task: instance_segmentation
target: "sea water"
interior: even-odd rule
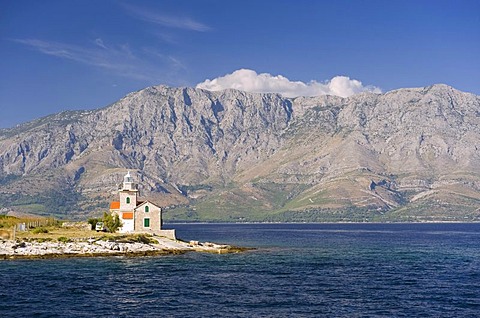
[[[181,255],[146,257],[108,257],[65,259],[0,261],[0,317],[286,317],[480,317],[480,224],[443,224],[178,224],[169,226],[177,229],[177,235],[184,240],[198,240],[252,247],[256,250],[235,254],[223,254],[189,253]]]

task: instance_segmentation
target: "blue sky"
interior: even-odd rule
[[[8,127],[42,116],[68,109],[91,109],[106,106],[130,92],[152,85],[191,86],[221,77],[215,82],[217,89],[243,79],[246,90],[250,80],[262,74],[265,84],[273,79],[286,85],[301,81],[303,91],[312,92],[311,87],[323,92],[332,93],[333,79],[343,80],[342,85],[353,93],[363,90],[387,90],[444,83],[463,91],[480,94],[480,1],[420,1],[387,1],[241,0],[142,1],[84,0],[8,1],[0,0],[0,110],[0,127]],[[263,87],[252,87],[253,91],[262,91]]]

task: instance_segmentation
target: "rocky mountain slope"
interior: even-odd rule
[[[452,220],[471,221],[480,219],[480,97],[458,91],[444,84],[424,88],[402,89],[382,94],[365,93],[346,98],[332,96],[287,98],[274,94],[255,94],[232,90],[213,92],[190,88],[151,87],[130,94],[110,106],[92,111],[64,112],[0,131],[0,208],[29,213],[64,215],[73,218],[97,214],[108,209],[108,201],[116,198],[116,185],[127,170],[132,171],[141,185],[142,194],[170,207],[165,214],[166,220],[281,221],[329,221]]]

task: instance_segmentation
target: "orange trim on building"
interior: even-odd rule
[[[125,219],[133,219],[133,212],[123,212],[122,218]]]
[[[110,207],[110,209],[114,210],[115,209],[120,209],[120,202],[113,201],[115,202],[111,202]]]

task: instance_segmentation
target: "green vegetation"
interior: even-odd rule
[[[38,228],[34,228],[32,231],[33,234],[45,233],[49,233],[49,230],[44,227],[36,227]]]
[[[91,225],[91,230],[95,230],[96,224],[99,222],[103,220],[100,218],[89,218],[87,222]]]
[[[71,242],[73,241],[69,238],[64,236],[63,236],[60,237],[59,236],[57,240],[60,242],[66,243]]]
[[[90,238],[100,237],[105,235],[105,233],[88,230],[80,228],[72,227],[52,226],[48,226],[48,233],[38,233],[36,234],[31,231],[17,231],[16,236],[19,239],[27,241],[36,241],[40,242],[45,241],[58,241],[60,237],[65,237],[71,240],[86,240]]]
[[[397,209],[389,211],[386,215],[390,219],[399,221],[410,222],[441,221],[472,222],[476,222],[480,221],[480,212],[479,208],[480,204],[480,200],[460,196],[455,198],[455,200],[441,199],[434,197],[413,202],[407,206],[397,208]]]
[[[49,242],[53,241],[53,239],[49,237],[34,237],[30,238],[24,238],[23,241],[32,242],[36,242],[40,243]]]
[[[20,222],[20,221],[18,218],[10,216],[2,215],[0,215],[0,228],[9,228]]]
[[[108,231],[112,233],[115,233],[122,225],[122,224],[118,215],[116,213],[114,217],[112,214],[105,212],[104,212],[102,220],[106,226]]]
[[[68,214],[68,212],[74,211],[77,204],[82,198],[81,194],[71,189],[67,189],[64,191],[60,191],[52,190],[45,193],[44,196],[45,200],[44,200],[43,204],[48,211],[56,211],[61,214]]]
[[[10,174],[6,174],[8,175],[0,176],[0,185],[4,186],[9,184],[21,178],[20,177],[19,175]]]
[[[204,199],[195,201],[191,206],[180,206],[167,210],[164,217],[170,221],[188,221],[225,222],[264,221],[267,216],[285,207],[288,202],[297,196],[306,188],[301,184],[283,184],[272,182],[259,182],[251,184],[247,187],[239,188],[234,185],[220,192],[216,192]]]
[[[202,196],[197,199],[190,199],[190,204],[181,205],[164,210],[164,219],[168,222],[321,222],[407,222],[452,221],[475,222],[480,221],[480,195],[473,191],[465,191],[457,186],[433,191],[425,196],[418,196],[420,190],[412,189],[399,192],[379,187],[375,190],[376,198],[368,192],[368,180],[382,180],[385,176],[379,176],[366,172],[351,171],[347,178],[335,180],[323,187],[301,184],[301,175],[295,176],[296,183],[286,183],[266,181],[260,177],[251,183],[243,184],[231,183],[217,190],[214,186],[204,185],[179,186],[184,192],[203,191]],[[78,194],[74,194],[67,201],[67,197],[72,190],[67,189],[61,191],[44,193],[35,196],[18,194],[0,194],[0,206],[12,206],[14,210],[42,215],[52,215],[46,207],[53,208],[57,204],[64,206],[65,210],[56,209],[56,216],[65,218],[66,210],[78,212],[79,207],[92,215],[96,215],[85,202],[85,198]],[[101,218],[93,217],[87,220],[93,230],[98,221],[103,221],[110,232],[116,232],[121,225],[120,218],[106,214]],[[0,228],[11,228],[15,223],[30,222],[0,215]],[[379,200],[379,196],[398,204],[398,208],[390,209]],[[97,197],[94,201],[97,207],[106,205],[105,197]],[[86,218],[86,214],[76,213],[75,218]],[[43,229],[39,228],[35,234],[42,234]],[[391,179],[397,176],[386,176]]]
[[[49,216],[53,215],[59,217],[63,217],[71,213],[71,212],[80,210],[78,204],[84,199],[81,194],[69,188],[61,190],[50,190],[37,195],[32,195],[17,193],[0,193],[0,208],[7,207],[11,207],[15,210],[20,210],[27,213],[30,213],[42,216]]]
[[[153,244],[158,243],[157,241],[152,238],[152,235],[146,234],[128,234],[126,235],[109,235],[101,237],[100,239],[113,242],[122,243],[136,243]]]
[[[440,197],[427,198],[399,206],[395,209],[390,209],[386,205],[382,207],[374,204],[365,206],[355,206],[352,202],[336,200],[330,197],[329,193],[324,191],[299,193],[302,188],[282,189],[276,184],[253,184],[254,192],[239,191],[234,189],[220,193],[203,201],[199,201],[190,206],[180,206],[167,210],[164,218],[169,221],[202,222],[431,222],[435,221],[466,222],[480,222],[480,200],[470,197],[448,194],[444,194]],[[345,206],[328,207],[340,202]],[[412,192],[403,195],[412,197]],[[344,198],[349,198],[347,193]]]
[[[298,211],[285,211],[268,217],[265,221],[274,222],[296,222],[300,223],[305,222],[305,223],[322,222],[380,222],[383,218],[383,211],[375,209],[361,208],[352,206],[340,209],[313,209]]]

